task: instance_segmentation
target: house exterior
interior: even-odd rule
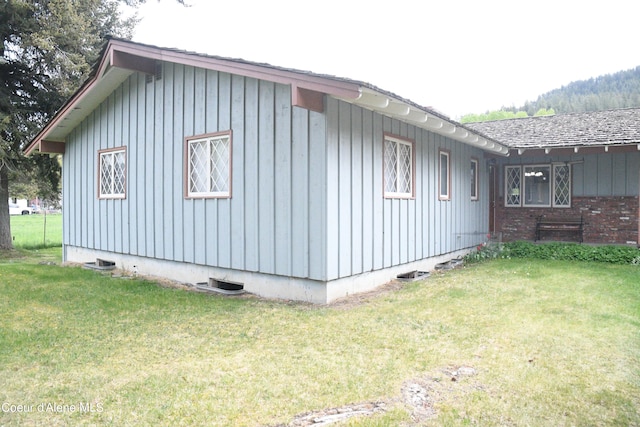
[[[212,281],[239,284],[247,291],[264,296],[324,303],[386,283],[404,272],[431,270],[435,264],[462,255],[485,240],[489,229],[489,170],[485,156],[500,158],[510,152],[506,146],[435,111],[366,83],[239,60],[202,55],[110,38],[92,75],[27,147],[27,153],[63,153],[63,259],[70,262],[89,262],[99,258],[114,261],[120,268],[192,283]]]
[[[582,218],[584,222],[583,238],[586,243],[637,245],[640,241],[639,229],[640,213],[639,201],[640,185],[640,108],[623,109],[526,118],[469,124],[471,128],[484,133],[508,145],[510,149],[509,156],[490,157],[490,230],[501,234],[504,241],[535,239],[536,218],[542,215],[555,218]],[[575,235],[549,235],[548,239],[575,240]]]

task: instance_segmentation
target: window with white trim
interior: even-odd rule
[[[114,149],[100,150],[98,153],[99,171],[98,198],[103,199],[124,199],[126,196],[126,147],[120,147]]]
[[[450,154],[448,151],[444,151],[440,150],[439,153],[439,200],[451,200],[450,187]]]
[[[512,206],[521,206],[521,166],[505,166],[505,206],[509,207]]]
[[[532,165],[523,167],[524,173],[523,186],[524,189],[523,206],[528,207],[551,207],[551,188],[550,165]]]
[[[186,197],[191,198],[220,198],[231,197],[231,132],[220,133],[198,136],[186,139],[187,174],[186,179]]]
[[[385,135],[384,140],[384,196],[390,198],[414,198],[414,145],[413,141],[407,140],[389,135]]]
[[[478,167],[479,163],[477,159],[471,159],[470,167],[471,189],[471,200],[476,201],[479,199],[478,194]]]
[[[553,164],[553,186],[554,190],[553,207],[571,207],[571,175],[570,166],[567,164]]]
[[[571,173],[570,166],[566,164],[538,164],[540,165],[505,166],[505,207],[571,207]]]

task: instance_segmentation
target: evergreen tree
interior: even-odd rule
[[[536,101],[527,101],[521,108],[511,107],[503,107],[497,111],[493,111],[482,114],[467,114],[460,119],[462,123],[507,119],[519,117],[572,113],[636,107],[640,107],[640,65],[634,69],[623,71],[610,75],[606,75],[581,81],[577,81],[539,96]]]
[[[27,158],[21,153],[24,147],[88,76],[93,63],[98,57],[106,35],[130,38],[135,19],[123,19],[118,9],[119,0],[45,0],[36,2],[25,0],[0,0],[0,33],[3,42],[0,46],[0,249],[8,249],[12,247],[8,208],[9,180],[25,183],[35,176],[36,185],[26,186],[37,194],[21,194],[29,199],[38,196],[46,198],[56,197],[59,191],[60,166],[57,159],[46,156],[32,156]],[[137,5],[140,1],[129,1],[129,4]]]

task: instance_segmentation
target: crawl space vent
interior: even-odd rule
[[[415,281],[428,278],[430,275],[430,273],[425,271],[419,271],[415,270],[417,271],[413,271],[397,275],[397,279],[401,281]]]
[[[202,282],[196,284],[196,288],[202,290],[214,292],[226,295],[236,295],[244,293],[244,285],[241,283],[218,280],[210,277],[208,282]]]
[[[106,260],[98,258],[97,257],[96,262],[90,262],[83,264],[84,268],[92,269],[97,270],[112,270],[116,268],[115,264],[117,264],[113,261]]]

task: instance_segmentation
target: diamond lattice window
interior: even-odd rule
[[[385,197],[411,198],[414,194],[413,152],[414,146],[412,142],[388,136],[385,136],[384,145],[384,185]]]
[[[554,165],[554,207],[571,207],[571,180],[570,165]]]
[[[231,175],[231,137],[229,133],[206,136],[187,140],[188,148],[188,197],[230,197]]]
[[[99,152],[99,198],[109,198],[113,199],[126,197],[126,149],[122,148],[102,151]]]
[[[566,164],[560,164],[548,165],[505,166],[505,205],[513,207],[523,206],[528,207],[571,207],[571,166]]]
[[[521,192],[521,166],[506,166],[505,171],[505,183],[506,187],[505,192],[505,206],[521,206],[521,200],[520,196]]]

